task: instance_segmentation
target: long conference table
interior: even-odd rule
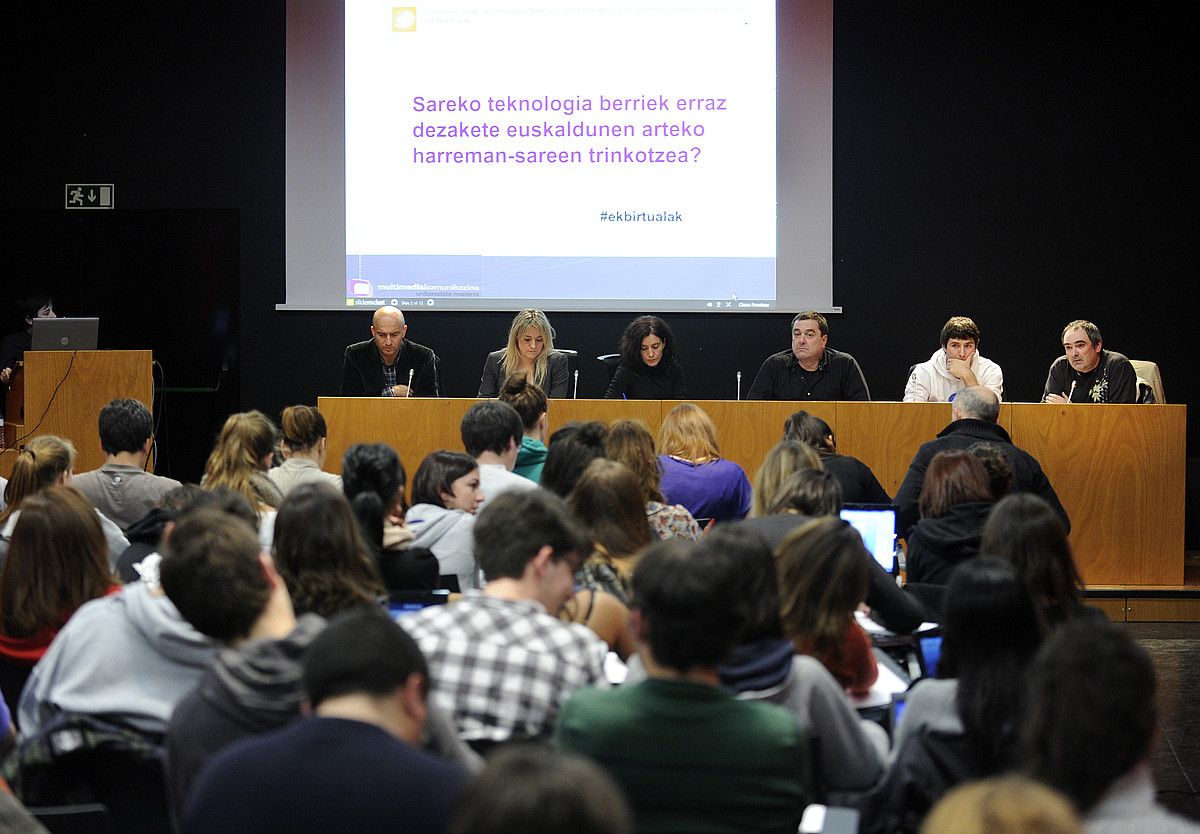
[[[1059,405],[1035,403],[1003,403],[999,420],[1016,445],[1038,458],[1072,520],[1071,540],[1079,567],[1087,585],[1181,586],[1184,579],[1184,530],[1186,405]],[[825,420],[835,433],[839,451],[865,461],[888,492],[894,496],[919,445],[935,437],[952,419],[947,403],[691,401],[706,410],[716,425],[723,456],[741,465],[752,479],[766,452],[781,438],[785,419],[800,407]],[[475,399],[405,399],[321,397],[317,403],[329,426],[327,470],[339,473],[344,450],[358,442],[385,442],[399,451],[410,479],[426,453],[439,449],[462,450],[459,420]],[[570,421],[641,419],[656,437],[663,418],[677,401],[551,400],[548,415],[550,432]]]

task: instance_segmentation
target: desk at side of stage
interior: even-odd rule
[[[1073,527],[1071,539],[1083,578],[1090,585],[1181,585],[1183,581],[1186,405],[1068,405],[1004,403],[999,420],[1015,444],[1037,457],[1070,515]],[[919,445],[933,438],[950,420],[949,405],[884,402],[830,402],[696,401],[716,422],[723,456],[740,464],[751,478],[768,449],[781,438],[785,418],[801,407],[827,421],[836,435],[839,450],[867,462],[889,493],[896,492]],[[410,399],[322,397],[317,405],[329,424],[329,469],[339,472],[344,449],[357,442],[387,442],[399,451],[410,479],[424,455],[435,449],[462,449],[458,422],[474,399]],[[678,403],[672,401],[552,400],[549,409],[550,431],[572,420],[610,421],[622,417],[642,419],[656,436],[664,415]]]

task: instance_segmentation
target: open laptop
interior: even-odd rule
[[[867,549],[878,564],[890,573],[895,573],[895,547],[896,533],[895,510],[891,505],[855,504],[848,504],[840,511],[841,518],[850,523],[860,534]]]
[[[96,350],[98,342],[98,318],[37,318],[32,320],[32,341],[31,350],[36,351],[69,350]]]

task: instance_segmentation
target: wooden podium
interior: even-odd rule
[[[98,435],[97,419],[99,412],[110,400],[120,397],[136,399],[150,407],[153,398],[152,355],[151,350],[112,350],[108,351],[28,351],[19,377],[15,377],[6,402],[4,450],[0,453],[0,475],[7,477],[11,471],[17,449],[34,436],[52,434],[72,440],[78,451],[74,471],[81,472],[97,468],[105,461]],[[19,395],[23,388],[23,406]]]

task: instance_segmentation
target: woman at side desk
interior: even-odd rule
[[[619,345],[620,362],[605,393],[605,399],[682,399],[686,396],[683,374],[675,360],[675,339],[668,325],[662,319],[651,316],[641,316],[630,323],[622,334]]]
[[[490,353],[485,361],[478,393],[478,397],[496,397],[505,380],[515,374],[520,374],[543,390],[549,398],[564,398],[570,396],[570,386],[567,355],[554,352],[553,344],[554,330],[543,312],[536,309],[523,309],[516,315],[510,328],[507,347]]]

